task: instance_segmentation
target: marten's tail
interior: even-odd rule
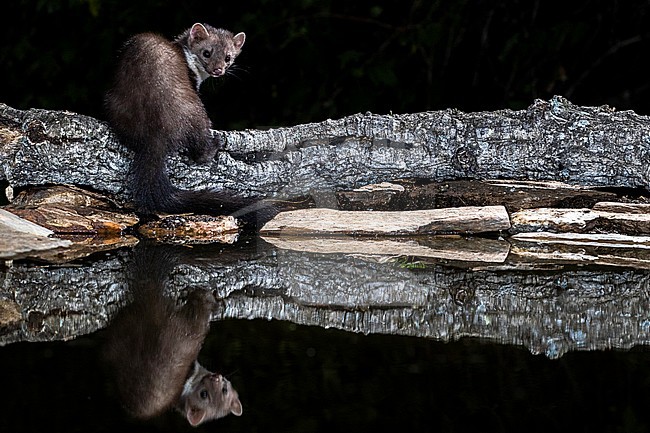
[[[244,197],[223,192],[204,190],[195,191],[178,189],[172,185],[166,171],[165,156],[154,155],[137,152],[132,162],[132,189],[138,210],[147,213],[163,212],[168,213],[190,213],[214,215],[232,215],[248,224],[259,227],[272,218],[281,210],[274,205],[259,199]]]

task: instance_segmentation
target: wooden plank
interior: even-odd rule
[[[497,263],[504,263],[508,255],[510,245],[507,241],[477,238],[471,239],[455,236],[441,236],[386,238],[380,239],[364,237],[338,236],[321,237],[271,236],[262,238],[276,247],[281,249],[323,254],[339,254],[393,257],[402,256],[432,258],[459,261]]]
[[[511,217],[512,227],[510,231],[514,233],[544,231],[569,232],[579,232],[588,230],[599,217],[597,213],[589,209],[567,209],[545,208],[540,208],[536,209],[528,209],[513,213]]]
[[[650,213],[639,212],[640,208],[636,207],[632,212],[616,212],[587,209],[560,209],[550,208],[528,209],[513,213],[511,218],[512,224],[511,233],[542,231],[567,232],[591,232],[595,231],[606,232],[623,233],[634,235],[650,234]],[[608,209],[625,209],[625,205],[619,207],[609,206]],[[599,207],[604,210],[607,207]]]
[[[48,237],[54,233],[45,228],[21,218],[3,209],[0,209],[0,258],[8,260],[33,255],[40,252],[56,248],[69,246],[72,242],[65,240]]]
[[[477,233],[502,231],[510,228],[510,219],[504,206],[488,206],[486,207],[469,207],[408,211],[385,212],[381,211],[341,211],[320,208],[295,210],[280,213],[260,230],[260,234],[267,235],[350,234],[361,235],[403,235],[449,233]]]
[[[593,211],[604,212],[616,213],[639,214],[650,214],[650,204],[631,203],[613,202],[599,202],[593,205]]]
[[[231,244],[235,242],[238,238],[240,228],[235,217],[229,216],[188,215],[166,215],[157,220],[151,221],[142,225],[138,228],[138,232],[146,237],[169,243],[188,244],[212,243],[214,242]]]

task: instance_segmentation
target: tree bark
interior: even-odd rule
[[[183,188],[204,188],[229,189],[242,194],[284,198],[303,196],[315,191],[335,191],[405,177],[427,178],[433,180],[466,179],[507,179],[566,182],[570,184],[609,187],[647,188],[650,178],[650,119],[629,111],[619,112],[607,107],[579,107],[560,97],[547,101],[536,100],[527,110],[466,113],[454,109],[401,115],[358,114],[336,120],[267,130],[217,131],[226,144],[226,150],[211,164],[190,166],[183,157],[173,156],[168,164],[172,182]],[[89,117],[68,112],[37,110],[22,111],[0,105],[0,180],[5,180],[14,188],[30,185],[63,183],[82,185],[113,194],[123,202],[130,198],[127,183],[129,152],[116,141],[105,123]]]

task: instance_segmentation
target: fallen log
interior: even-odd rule
[[[465,113],[453,109],[402,115],[359,114],[336,120],[269,130],[217,131],[228,149],[209,165],[188,165],[184,157],[174,156],[168,163],[171,179],[178,187],[226,189],[243,194],[285,198],[309,195],[315,191],[337,191],[400,178],[422,178],[440,181],[459,179],[505,179],[535,181],[561,181],[569,184],[608,187],[647,188],[650,183],[649,167],[650,118],[628,111],[618,112],[608,107],[579,107],[559,96],[547,101],[536,100],[527,110]],[[23,112],[0,104],[0,179],[14,189],[29,185],[60,184],[83,185],[112,194],[122,203],[131,200],[127,182],[130,154],[116,140],[106,124],[95,119],[74,113],[33,109]]]

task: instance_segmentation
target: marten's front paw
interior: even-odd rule
[[[197,146],[192,146],[187,149],[187,156],[194,162],[199,164],[203,164],[208,163],[214,160],[217,153],[217,149],[212,146],[205,146],[201,147]]]
[[[217,151],[221,151],[225,150],[226,144],[225,138],[224,138],[222,134],[215,131],[212,132],[213,144],[214,146]]]

